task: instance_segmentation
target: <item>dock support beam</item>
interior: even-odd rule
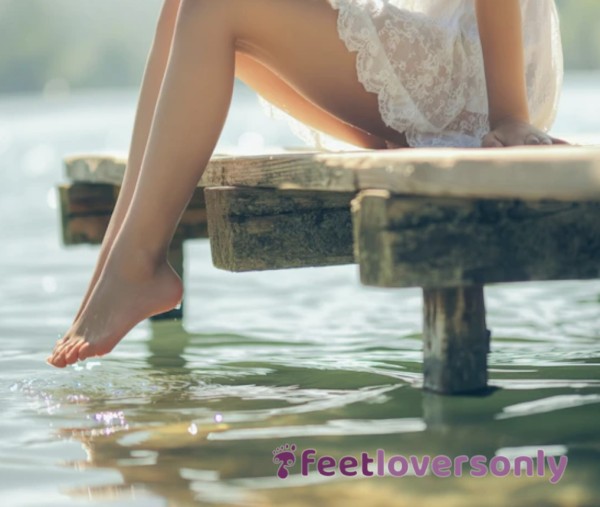
[[[451,394],[479,392],[487,388],[487,355],[489,351],[489,332],[486,327],[484,293],[483,285],[465,287],[423,290],[424,302],[423,317],[424,359],[424,388],[440,393]]]
[[[240,187],[213,187],[204,189],[212,256],[214,267],[236,272],[282,269],[350,264],[354,263],[352,218],[349,210],[354,193],[332,192],[322,191],[318,192]]]

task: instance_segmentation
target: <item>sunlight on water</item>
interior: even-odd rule
[[[141,323],[108,358],[91,360],[59,372],[43,362],[54,341],[69,327],[97,255],[96,247],[62,248],[55,186],[63,178],[59,161],[66,152],[126,150],[135,100],[134,92],[108,92],[47,101],[33,97],[0,102],[0,171],[3,248],[0,252],[0,337],[4,348],[0,360],[0,496],[3,505],[76,505],[93,500],[103,505],[409,506],[597,506],[600,465],[600,285],[599,281],[501,285],[486,289],[489,325],[493,332],[490,366],[491,383],[498,388],[491,396],[447,398],[421,392],[421,294],[419,290],[383,290],[360,286],[356,266],[234,274],[213,269],[207,241],[192,242],[186,246],[186,316],[184,322]],[[301,450],[314,448],[320,456],[357,456],[383,449],[389,455],[505,456],[512,464],[517,457],[568,456],[567,470],[558,484],[550,484],[550,471],[526,477],[439,478],[431,474],[363,478],[319,475],[314,466],[305,477],[296,462],[285,481],[277,477],[276,451],[289,453],[292,445],[299,460]],[[299,144],[282,126],[264,119],[255,98],[240,89],[219,150],[257,152],[271,145],[290,146]],[[568,83],[556,132],[598,142],[600,98],[596,77],[576,76]]]

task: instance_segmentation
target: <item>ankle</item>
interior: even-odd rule
[[[107,269],[121,278],[131,281],[143,281],[155,277],[160,268],[167,263],[167,256],[165,250],[156,251],[141,247],[116,243],[111,251],[107,260]]]

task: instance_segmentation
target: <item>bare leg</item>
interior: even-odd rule
[[[180,0],[166,0],[160,15],[155,38],[148,59],[139,98],[127,166],[122,187],[101,246],[98,260],[90,282],[74,321],[81,315],[98,280],[131,201],[141,166],[161,85],[166,68],[175,26]]]
[[[133,326],[145,318],[173,307],[181,299],[181,282],[166,261],[166,253],[178,222],[216,145],[229,107],[233,85],[236,50],[247,53],[278,74],[307,100],[341,121],[386,141],[402,145],[404,136],[384,125],[380,117],[376,96],[366,92],[357,79],[355,55],[349,53],[336,34],[337,13],[323,0],[183,0],[171,56],[161,92],[140,175],[130,206],[99,279],[86,307],[49,360],[54,366],[63,366],[88,357],[108,353]]]
[[[336,138],[357,146],[370,149],[386,149],[385,141],[341,120],[325,111],[309,101],[295,90],[273,71],[248,55],[238,52],[236,56],[235,68],[237,77],[260,94],[266,99],[284,111],[307,125]]]
[[[148,60],[140,94],[128,160],[128,164],[120,194],[103,240],[96,266],[89,284],[74,321],[80,316],[98,280],[131,201],[140,170],[160,89],[165,73],[177,16],[181,0],[166,0],[161,13],[155,37]],[[236,76],[273,103],[306,124],[356,146],[372,149],[399,148],[407,145],[392,145],[381,139],[340,120],[307,100],[272,71],[248,55],[237,52],[236,57]]]

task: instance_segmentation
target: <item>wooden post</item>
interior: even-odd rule
[[[486,327],[484,296],[483,286],[477,286],[437,289],[424,289],[424,388],[440,393],[451,394],[478,392],[487,389],[487,358],[490,334]]]
[[[175,236],[171,244],[168,256],[168,261],[183,281],[184,279],[184,254],[183,249],[184,245],[181,237]],[[167,312],[153,316],[151,320],[156,321],[172,319],[183,319],[183,300],[182,303],[177,307]]]

